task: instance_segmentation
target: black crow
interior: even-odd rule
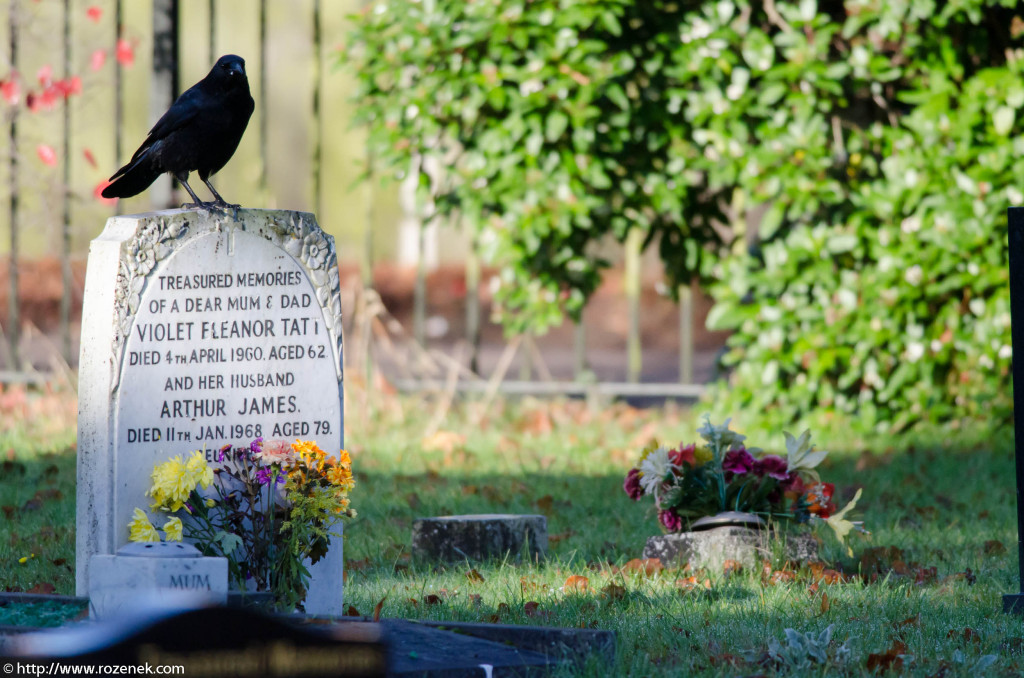
[[[136,195],[146,189],[164,172],[172,173],[193,198],[195,207],[204,207],[212,204],[221,207],[239,207],[226,203],[209,181],[209,177],[224,167],[237,148],[254,108],[245,71],[244,60],[237,55],[225,55],[220,58],[206,77],[179,96],[169,109],[152,128],[146,139],[127,164],[116,172],[102,194],[106,198],[123,198]],[[213,203],[205,203],[198,198],[187,182],[190,171],[196,171],[216,199]]]

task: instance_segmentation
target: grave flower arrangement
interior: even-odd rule
[[[149,509],[165,517],[162,529],[168,541],[188,539],[205,555],[226,557],[233,588],[243,591],[268,591],[274,594],[275,605],[286,610],[301,609],[310,576],[304,561],[315,563],[327,553],[331,537],[340,537],[340,521],[355,515],[348,496],[355,486],[349,454],[343,449],[337,457],[326,454],[315,442],[297,440],[293,443],[258,438],[248,447],[232,448],[228,445],[214,453],[215,467],[208,463],[204,451],[196,451],[184,461],[180,454],[154,467],[149,495],[153,499]],[[160,534],[145,511],[137,507],[129,525],[130,541],[160,541]]]
[[[697,519],[726,511],[737,511],[755,514],[772,523],[826,524],[832,528],[841,543],[852,529],[863,530],[861,523],[848,520],[846,516],[855,506],[861,495],[861,489],[843,509],[838,510],[833,500],[835,484],[822,481],[816,468],[827,456],[827,452],[814,450],[808,430],[798,437],[785,433],[787,457],[765,454],[759,449],[745,447],[745,436],[728,429],[731,419],[717,427],[708,420],[697,430],[705,444],[692,444],[670,448],[653,443],[643,450],[638,465],[628,471],[624,483],[624,492],[636,501],[648,496],[653,498],[660,525],[665,532],[683,532]]]

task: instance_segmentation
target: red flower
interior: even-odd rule
[[[834,513],[837,507],[832,500],[834,489],[834,483],[818,483],[809,489],[806,496],[806,501],[809,512],[822,518],[826,519]]]
[[[639,478],[640,474],[639,469],[633,468],[628,472],[623,485],[623,489],[630,498],[636,501],[640,499],[643,495],[643,491],[641,487]]]
[[[691,444],[683,448],[682,444],[676,449],[670,450],[668,453],[669,461],[678,466],[682,466],[685,462],[691,466],[696,466],[695,453],[695,444]]]
[[[84,157],[91,167],[97,168],[97,163],[95,158],[92,152],[89,148],[84,148],[83,153]]]
[[[44,87],[48,85],[52,78],[52,67],[48,64],[40,68],[37,73],[37,78],[40,85]]]
[[[659,522],[670,532],[678,532],[682,530],[683,524],[683,519],[671,509],[667,509],[659,511]]]
[[[756,466],[756,461],[743,446],[738,449],[727,452],[723,459],[722,466],[723,471],[737,475],[742,475],[751,471]]]
[[[777,480],[784,481],[788,479],[789,475],[786,461],[780,457],[775,455],[767,455],[757,460],[754,466],[754,471],[757,475],[762,477],[766,475]]]
[[[95,22],[99,22],[102,16],[103,11],[100,7],[96,6],[89,6],[86,11],[87,16],[91,21]]]
[[[780,488],[788,495],[792,495],[788,498],[794,499],[804,493],[806,488],[804,482],[797,472],[793,471],[788,474],[787,478],[780,483]]]

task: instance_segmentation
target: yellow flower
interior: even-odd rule
[[[197,485],[201,485],[204,489],[208,489],[212,483],[214,478],[214,474],[212,469],[208,464],[202,451],[196,450],[188,461],[186,466],[193,482],[193,488]]]
[[[343,490],[348,491],[354,487],[354,480],[350,466],[337,464],[330,467],[327,473],[327,479],[333,485]]]
[[[205,503],[206,507],[211,508],[215,506],[216,505],[216,501],[211,498],[206,498]]]
[[[133,519],[129,524],[130,534],[129,539],[133,542],[160,542],[160,537],[147,516],[140,508],[135,508],[133,512]]]
[[[181,455],[176,455],[165,462],[156,466],[152,474],[153,485],[147,494],[154,499],[151,508],[161,508],[173,512],[182,508],[193,490],[200,485],[207,489],[213,482],[213,471],[206,461],[203,452],[196,450],[186,462],[182,460]]]
[[[644,447],[637,462],[636,467],[638,468],[649,455],[660,447],[657,439],[652,439],[646,447]]]
[[[183,507],[184,503],[195,486],[192,476],[179,454],[165,462],[156,466],[152,474],[153,485],[147,494],[154,498],[150,508],[165,508],[170,511],[176,511]]]
[[[709,446],[700,446],[695,449],[694,454],[695,460],[697,464],[702,465],[712,460],[713,456],[713,453]]]
[[[33,559],[34,559],[36,554],[32,553],[28,556],[22,557],[17,560],[21,564],[26,564],[28,560]]]
[[[165,533],[167,541],[182,541],[182,536],[183,526],[181,520],[177,517],[171,517],[164,525],[163,529]]]

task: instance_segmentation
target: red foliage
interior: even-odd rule
[[[0,96],[10,105],[17,105],[20,101],[20,86],[15,73],[9,80],[0,81]]]
[[[107,180],[103,180],[97,185],[93,191],[94,197],[102,203],[108,205],[113,205],[117,203],[117,198],[105,198],[102,196],[102,192],[111,182]]]
[[[51,146],[44,144],[39,144],[36,149],[38,157],[43,163],[51,167],[56,166],[58,161],[56,152]]]
[[[117,43],[115,55],[118,62],[125,67],[130,67],[134,62],[134,48],[130,42],[124,38],[120,38]]]
[[[93,71],[98,71],[104,66],[107,56],[106,50],[99,48],[94,50],[90,58],[90,66]]]

